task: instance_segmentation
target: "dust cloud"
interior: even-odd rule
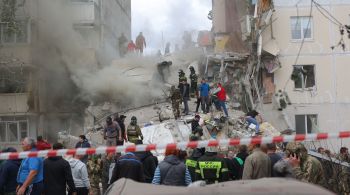
[[[142,57],[133,55],[122,59],[116,59],[110,64],[101,64],[96,54],[103,51],[98,51],[99,47],[88,49],[84,37],[75,29],[71,27],[75,25],[72,20],[74,13],[63,1],[51,0],[40,0],[39,6],[40,11],[38,17],[39,40],[35,52],[36,60],[42,67],[43,72],[42,76],[46,83],[49,94],[47,100],[50,108],[62,111],[65,107],[69,110],[76,109],[77,112],[82,111],[89,105],[101,103],[107,101],[119,104],[142,105],[160,98],[164,98],[164,90],[159,80],[156,64],[163,60],[173,60],[172,71],[176,73],[171,79],[175,83],[177,75],[177,69],[185,67],[202,53],[196,50],[186,51],[175,54],[171,57],[161,59],[155,56]]]

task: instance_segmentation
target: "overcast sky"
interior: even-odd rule
[[[149,48],[145,53],[151,53],[155,52],[159,49],[163,49],[162,45],[164,46],[166,42],[170,42],[172,46],[170,50],[173,50],[175,43],[179,43],[179,47],[182,44],[181,39],[183,31],[206,30],[211,30],[211,21],[206,18],[211,8],[211,0],[132,0],[132,38],[134,41],[139,32],[143,32],[144,35]],[[193,37],[194,41],[197,37]],[[162,33],[163,35],[163,41],[162,38]]]

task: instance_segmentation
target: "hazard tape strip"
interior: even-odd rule
[[[333,133],[303,134],[291,135],[284,136],[264,137],[258,137],[235,139],[209,140],[201,141],[181,142],[177,143],[161,144],[135,145],[122,146],[110,147],[86,148],[70,149],[52,150],[38,151],[31,151],[15,153],[0,153],[0,160],[11,159],[21,159],[31,157],[49,157],[69,155],[84,155],[101,154],[123,152],[152,151],[150,150],[182,149],[190,148],[213,147],[218,146],[222,147],[242,145],[257,144],[276,143],[298,141],[311,141],[333,139],[350,138],[350,131],[343,131],[345,132]]]

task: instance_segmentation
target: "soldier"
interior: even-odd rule
[[[180,108],[181,97],[180,90],[175,88],[175,86],[173,86],[171,87],[170,98],[172,102],[172,106],[173,112],[175,119],[178,119],[180,116],[180,110],[179,106]]]
[[[130,125],[128,126],[127,131],[127,137],[128,141],[134,143],[135,145],[138,139],[139,141],[141,137],[141,140],[143,140],[143,136],[140,128],[137,124],[137,119],[134,115],[133,117],[132,115]]]
[[[101,194],[99,185],[101,181],[102,175],[102,171],[103,167],[101,158],[96,155],[91,155],[87,163],[87,167],[88,173],[90,180],[90,184],[91,188],[90,189],[90,193],[95,195],[99,195]]]
[[[107,156],[104,157],[102,161],[102,181],[103,194],[105,194],[105,193],[108,188],[110,184],[110,180],[112,176],[112,171],[114,168],[115,164],[117,160],[117,156],[113,153],[108,153]]]
[[[338,174],[339,180],[339,192],[342,194],[350,194],[350,185],[349,187],[350,181],[350,177],[349,168],[344,166],[341,166],[341,168],[337,170],[339,170],[339,176]],[[340,152],[339,156],[338,154],[338,159],[343,162],[350,162],[349,159],[350,161],[349,155],[348,148],[344,147],[341,147]]]
[[[289,163],[292,165],[294,174],[297,179],[302,181],[320,185],[324,187],[324,175],[322,166],[320,162],[315,158],[307,154],[307,150],[304,145],[299,142],[291,142],[287,144],[286,149],[286,155],[289,159]]]
[[[191,86],[191,90],[190,92],[192,97],[194,97],[195,94],[197,90],[198,86],[198,77],[193,66],[190,66],[189,68],[191,73],[190,74]]]
[[[186,80],[186,76],[183,70],[181,68],[178,72],[179,76],[179,84],[181,84],[181,83],[185,78]]]

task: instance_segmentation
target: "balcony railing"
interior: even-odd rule
[[[0,114],[3,113],[21,113],[28,112],[28,110],[29,108],[27,103],[28,99],[28,93],[12,93],[8,94],[0,94],[0,100],[1,104],[0,109]]]

